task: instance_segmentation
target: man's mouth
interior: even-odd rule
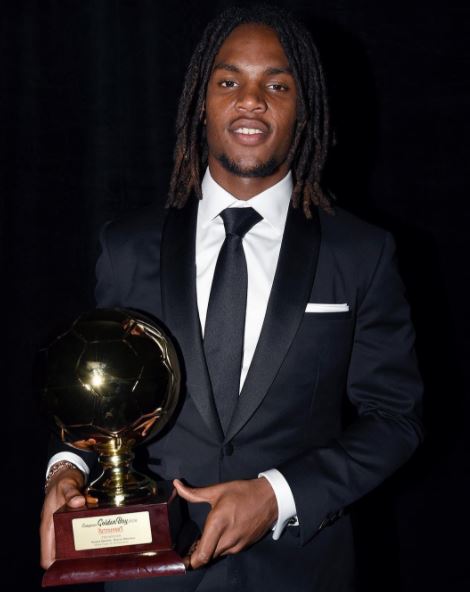
[[[265,133],[262,130],[257,128],[240,127],[233,130],[233,132],[237,134],[248,135],[261,134]]]
[[[262,143],[264,143],[269,136],[270,128],[264,121],[256,119],[244,118],[239,118],[231,124],[229,129],[238,144],[245,146],[256,146]]]
[[[258,119],[245,117],[239,117],[233,121],[230,125],[230,130],[235,133],[248,135],[268,133],[270,128],[262,119]]]

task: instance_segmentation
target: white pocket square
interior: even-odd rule
[[[345,312],[349,311],[349,305],[346,303],[337,304],[325,303],[308,303],[305,312],[308,313],[328,313]]]

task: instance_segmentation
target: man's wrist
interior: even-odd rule
[[[55,464],[61,461],[67,461],[73,464],[76,468],[82,472],[86,480],[88,479],[90,472],[89,468],[85,461],[77,454],[73,452],[65,451],[54,454],[49,460],[46,471],[46,481],[52,468]]]
[[[84,478],[83,472],[73,463],[69,461],[65,460],[59,460],[50,467],[45,481],[44,489],[46,494],[47,494],[51,483],[54,477],[58,474],[64,472],[68,470],[75,470],[79,472]]]
[[[286,526],[293,522],[298,525],[296,507],[292,492],[287,481],[280,471],[276,469],[270,469],[259,474],[258,477],[264,477],[270,484],[275,494],[278,507],[278,519],[273,528],[273,539],[278,540]]]
[[[261,488],[260,493],[263,497],[263,506],[265,510],[266,510],[270,517],[270,528],[274,527],[277,522],[278,518],[278,504],[275,492],[273,488],[268,479],[264,478],[259,478],[256,480]]]

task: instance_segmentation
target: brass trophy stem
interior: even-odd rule
[[[104,443],[97,443],[94,447],[99,455],[98,461],[103,469],[102,474],[87,487],[87,494],[98,499],[99,505],[109,505],[120,506],[143,500],[157,493],[156,483],[151,479],[135,470],[132,466],[134,455],[132,448],[135,444],[135,440],[126,440],[116,437]]]

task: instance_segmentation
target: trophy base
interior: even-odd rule
[[[144,553],[140,554],[128,554],[90,558],[86,560],[80,559],[56,560],[43,577],[42,586],[46,587],[117,580],[128,580],[173,575],[181,575],[185,573],[185,567],[181,557],[174,550],[158,552],[153,556],[149,556]]]
[[[87,506],[76,510],[63,507],[54,514],[54,522],[56,545],[56,560],[43,575],[42,587],[72,584],[146,578],[182,574],[186,571],[180,552],[184,553],[196,537],[193,523],[183,523],[180,502],[175,489],[159,488],[159,495],[125,506]]]

